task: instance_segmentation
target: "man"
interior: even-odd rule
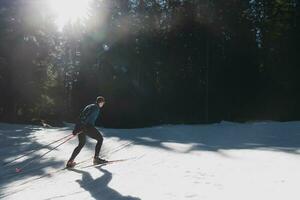
[[[99,155],[100,151],[103,141],[103,137],[99,131],[95,128],[95,122],[97,119],[100,113],[100,108],[104,107],[105,101],[104,97],[100,96],[96,99],[96,104],[91,104],[85,107],[82,112],[81,112],[79,121],[75,126],[73,133],[74,135],[78,134],[79,144],[74,150],[69,160],[66,165],[66,167],[70,168],[75,166],[77,162],[74,162],[74,160],[81,150],[85,144],[86,140],[86,135],[96,140],[97,140],[93,162],[95,164],[99,164],[107,162],[106,160],[99,158]]]

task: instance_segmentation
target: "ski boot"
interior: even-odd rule
[[[73,168],[76,164],[77,163],[72,160],[69,160],[66,165],[66,168]]]
[[[109,161],[96,157],[93,159],[93,164],[96,165],[107,163]]]

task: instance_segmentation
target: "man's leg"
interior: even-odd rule
[[[101,133],[94,127],[92,126],[91,126],[87,127],[87,129],[86,134],[90,137],[98,141],[97,142],[95,149],[95,153],[94,157],[97,158],[99,157],[99,155],[102,145],[103,141],[103,137]]]
[[[69,161],[73,161],[79,153],[85,144],[86,140],[85,134],[83,133],[82,133],[78,135],[79,144],[78,145],[74,150],[72,154],[70,159],[69,160]]]

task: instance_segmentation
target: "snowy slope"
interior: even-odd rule
[[[77,144],[77,139],[72,140],[26,168],[22,174],[15,174],[15,167],[21,167],[33,156],[41,155],[49,149],[44,149],[21,159],[16,165],[3,166],[3,162],[9,161],[33,149],[37,149],[44,145],[69,134],[72,128],[71,124],[66,128],[60,128],[46,129],[35,126],[6,124],[0,122],[0,158],[1,162],[0,171],[0,198],[7,199],[91,199],[114,200],[174,200],[190,199],[195,200],[210,200],[227,199],[234,200],[247,199],[298,200],[300,196],[298,189],[300,182],[300,122],[261,122],[241,124],[226,122],[208,125],[168,125],[139,129],[100,129],[105,137],[104,144],[101,153],[108,159],[129,159],[129,160],[100,167],[93,167],[83,168],[79,166],[73,170],[57,170],[63,168],[66,161]],[[95,142],[90,139],[78,157],[77,161],[85,160],[93,155]],[[90,165],[92,160],[89,160],[80,166]]]

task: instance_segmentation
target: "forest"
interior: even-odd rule
[[[237,0],[86,0],[88,5],[85,13],[80,17],[59,21],[58,11],[50,6],[49,0],[0,0],[0,122],[35,123],[44,121],[52,125],[59,125],[63,122],[75,122],[84,106],[94,102],[97,96],[105,96],[106,102],[97,125],[107,127],[124,128],[143,127],[158,124],[181,124],[212,123],[224,120],[240,122],[262,120],[288,121],[300,119],[300,61],[299,57],[300,47],[300,0],[251,0],[247,1]],[[75,6],[64,5],[75,13],[79,14]],[[65,8],[60,14],[70,12]]]

